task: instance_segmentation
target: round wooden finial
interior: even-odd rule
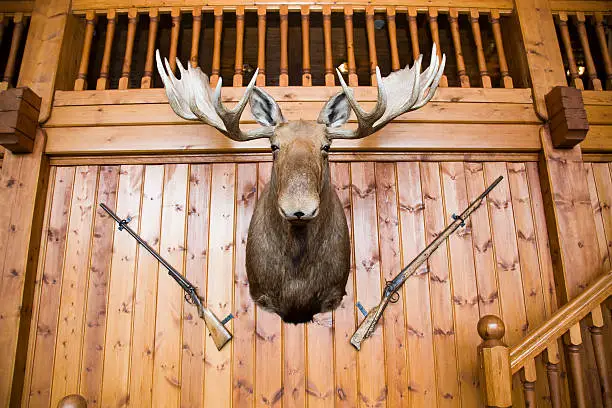
[[[502,320],[498,317],[494,315],[487,315],[482,317],[479,321],[477,326],[478,332],[480,336],[483,340],[501,340],[505,333],[505,326]]]
[[[58,404],[57,408],[87,408],[87,403],[84,397],[80,395],[76,394],[72,394],[64,397]]]

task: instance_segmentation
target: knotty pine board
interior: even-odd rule
[[[37,301],[32,320],[37,330],[30,338],[23,406],[46,407],[66,393],[82,393],[92,405],[282,407],[406,406],[415,407],[480,405],[476,360],[476,321],[491,312],[502,316],[507,326],[505,341],[512,345],[556,309],[547,237],[543,225],[542,200],[535,163],[485,162],[353,162],[331,163],[332,182],[343,203],[352,238],[352,267],[345,298],[338,310],[317,316],[312,324],[296,326],[283,324],[278,317],[255,307],[249,295],[244,262],[249,219],[272,170],[270,163],[211,163],[53,167],[36,291]],[[456,213],[483,190],[500,173],[506,179],[468,221],[400,291],[400,301],[387,310],[373,338],[366,340],[358,353],[348,340],[363,317],[354,305],[358,299],[368,308],[374,305],[385,282],[422,250]],[[97,207],[101,201],[116,209],[120,217],[133,216],[132,226],[208,297],[209,306],[221,319],[231,311],[235,317],[228,325],[235,338],[218,353],[193,307],[185,303],[178,287],[155,261]],[[606,238],[609,219],[594,207],[602,240]],[[605,181],[599,168],[599,177],[592,177],[592,194],[597,194]],[[537,390],[540,402],[546,398],[546,384]]]

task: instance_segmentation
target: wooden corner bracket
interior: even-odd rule
[[[575,88],[563,86],[556,86],[545,97],[546,104],[550,120],[549,121],[552,141],[554,148],[570,148],[578,144],[584,140],[589,129],[586,111],[584,105],[581,90]]]
[[[32,153],[41,104],[41,98],[29,88],[25,87],[23,88],[14,88],[0,92],[0,145],[14,153]]]

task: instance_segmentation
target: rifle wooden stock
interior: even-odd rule
[[[220,320],[207,308],[202,307],[198,308],[199,316],[203,319],[218,350],[221,350],[225,344],[231,340],[232,336]]]

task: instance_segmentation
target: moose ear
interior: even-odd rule
[[[349,103],[344,93],[340,92],[330,98],[321,111],[318,118],[317,122],[332,128],[342,126],[348,121],[351,111]]]
[[[272,96],[260,88],[254,87],[249,101],[252,114],[255,120],[262,126],[276,126],[287,121],[283,116],[279,106]]]

